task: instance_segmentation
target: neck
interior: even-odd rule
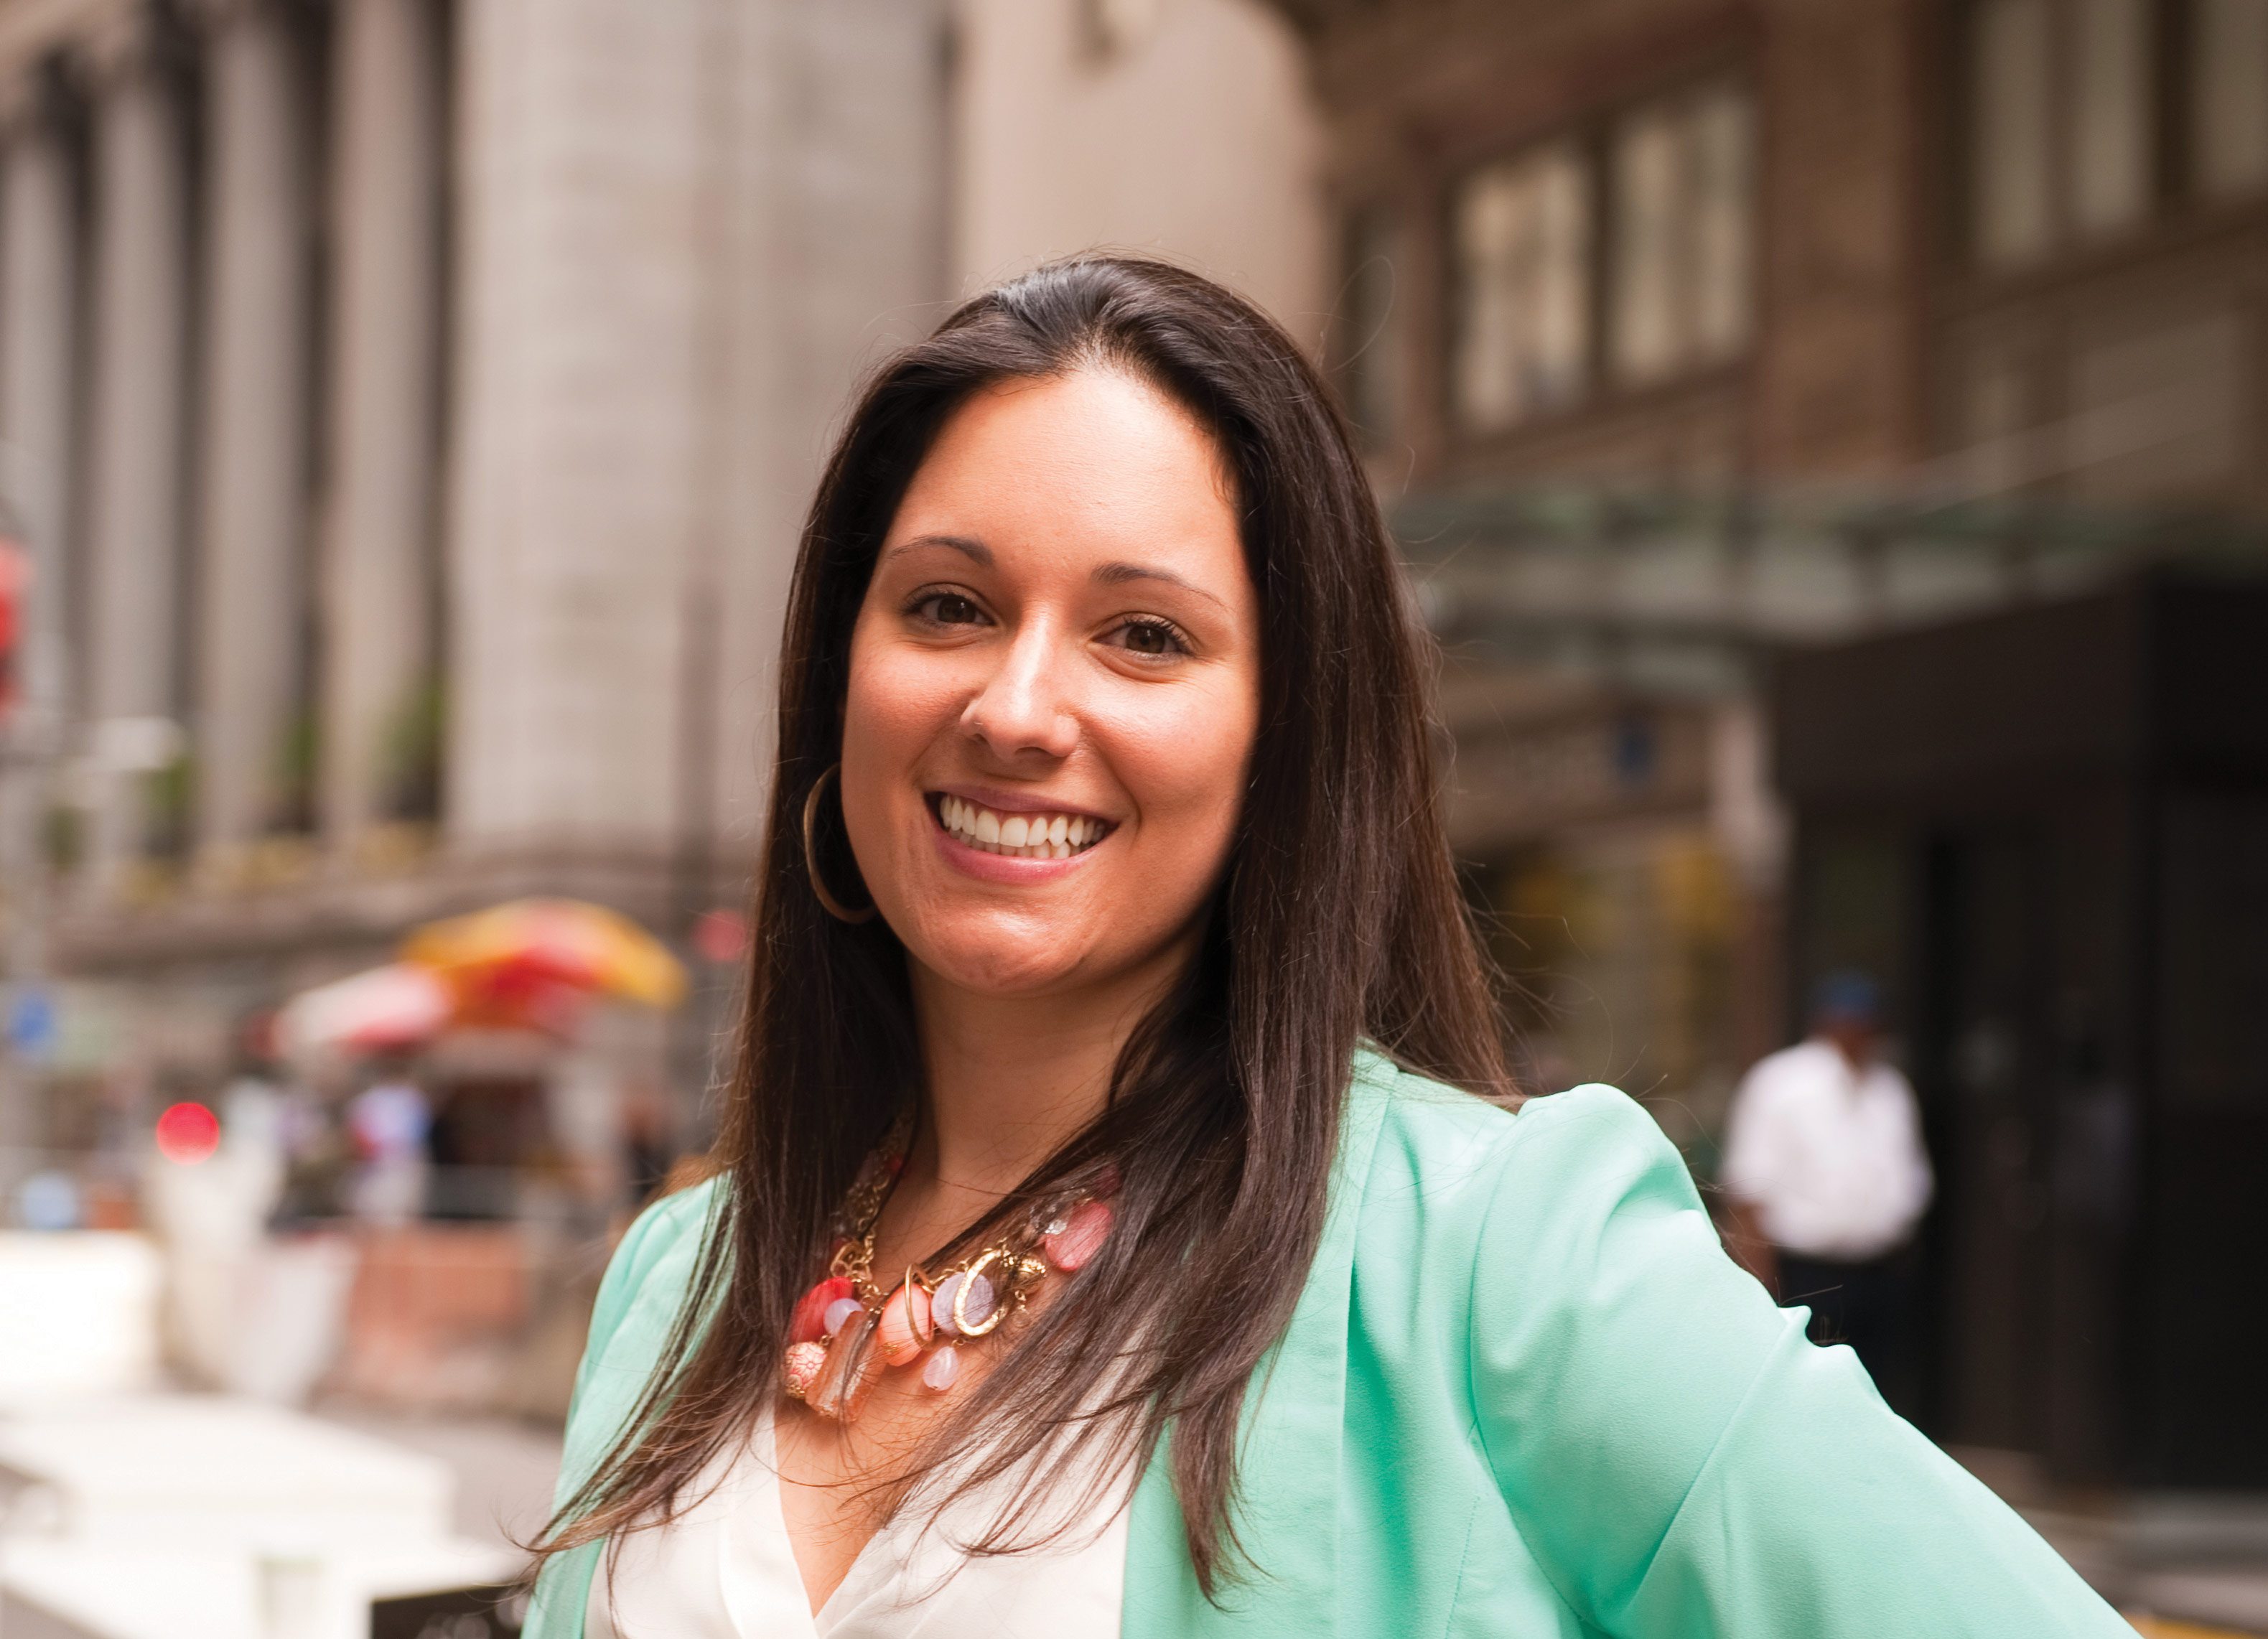
[[[1872,1053],[1868,1047],[1831,1034],[1826,1034],[1820,1038],[1835,1049],[1854,1075],[1863,1075],[1872,1062]]]
[[[1177,977],[1188,953],[1178,952],[1108,985],[1039,996],[999,996],[963,989],[915,964],[913,990],[927,1079],[924,1120],[909,1163],[914,1179],[934,1182],[940,1194],[988,1205],[1011,1191],[1051,1154],[1101,1114],[1107,1100],[1113,1070],[1130,1033]]]

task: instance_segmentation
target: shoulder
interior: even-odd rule
[[[1898,1065],[1878,1059],[1867,1068],[1863,1085],[1869,1095],[1911,1105],[1915,1096],[1911,1081]]]
[[[635,1312],[660,1312],[674,1321],[679,1297],[689,1282],[702,1242],[720,1197],[723,1180],[714,1177],[653,1202],[633,1222],[610,1259],[593,1311],[589,1357],[595,1358],[627,1318]]]
[[[1654,1202],[1665,1207],[1698,1206],[1683,1160],[1647,1112],[1624,1092],[1598,1083],[1529,1099],[1513,1112],[1366,1055],[1359,1065],[1351,1108],[1356,1121],[1367,1111],[1378,1134],[1361,1181],[1360,1246],[1450,1259],[1476,1257],[1483,1242],[1531,1238],[1557,1221]]]
[[[693,1186],[665,1196],[646,1207],[633,1223],[615,1253],[615,1263],[628,1265],[628,1273],[641,1273],[703,1231],[718,1201],[723,1180],[714,1175]]]

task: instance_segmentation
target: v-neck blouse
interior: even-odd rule
[[[1044,1547],[1012,1554],[971,1556],[962,1547],[1006,1498],[997,1482],[931,1516],[902,1510],[868,1540],[836,1590],[814,1614],[788,1536],[781,1503],[770,1413],[765,1412],[743,1446],[719,1458],[696,1484],[696,1503],[668,1526],[628,1532],[593,1579],[584,1639],[892,1639],[983,1634],[1007,1639],[1118,1639],[1132,1476],[1111,1489],[1101,1504]]]

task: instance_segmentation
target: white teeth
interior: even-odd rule
[[[1069,815],[1002,814],[947,794],[939,799],[938,814],[946,829],[969,847],[1005,856],[1042,859],[1071,857],[1093,842],[1100,842],[1107,828],[1102,822]]]

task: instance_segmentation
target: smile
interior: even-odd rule
[[[953,838],[977,850],[1005,856],[1037,860],[1071,858],[1094,847],[1113,828],[1108,822],[1083,815],[1000,812],[946,793],[937,799],[936,811],[940,825]]]

